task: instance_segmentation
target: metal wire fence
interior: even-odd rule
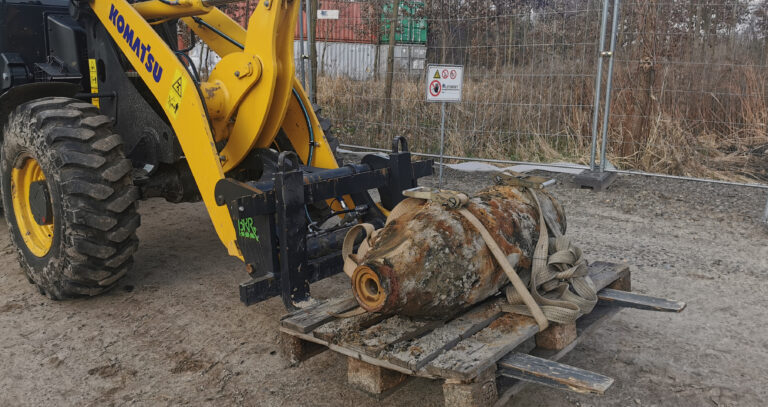
[[[395,33],[410,38],[394,47],[392,81],[387,81],[389,44],[335,41],[333,27],[328,32],[328,25],[379,28],[375,41],[387,34],[392,4],[364,3],[366,12],[344,19],[344,3],[320,3],[320,7],[341,7],[340,20],[322,22],[326,26],[317,28],[318,77],[317,100],[325,115],[333,120],[336,135],[345,143],[386,148],[394,136],[406,135],[414,151],[439,152],[440,106],[425,101],[425,63],[459,64],[465,66],[463,99],[461,103],[448,105],[446,117],[446,154],[531,161],[580,160],[589,148],[595,77],[595,59],[602,2],[596,1],[558,2],[547,5],[540,2],[491,2],[440,0],[424,3],[401,3],[401,21]],[[422,42],[414,41],[414,35],[402,31],[402,26],[411,27],[426,27]]]
[[[321,21],[316,29],[318,40],[317,101],[332,120],[343,142],[384,148],[393,136],[406,135],[417,150],[438,152],[439,106],[424,102],[426,63],[462,64],[466,66],[463,103],[448,106],[446,152],[450,155],[544,162],[561,161],[588,163],[594,101],[599,38],[603,1],[543,0],[481,2],[448,0],[413,3],[369,0],[352,3],[320,1],[319,7],[340,9],[340,19]],[[765,0],[695,0],[679,1],[641,0],[620,3],[610,109],[608,124],[608,160],[620,169],[750,182],[768,180],[766,121],[768,117],[765,83],[768,21]],[[400,35],[394,54],[392,84],[386,81],[388,44],[380,40],[386,35],[393,3],[399,4],[401,15],[395,31]],[[426,31],[423,43],[413,43],[413,20]],[[344,14],[353,3],[357,11]]]
[[[393,136],[407,136],[412,150],[436,154],[440,149],[440,105],[425,102],[427,63],[456,64],[465,66],[463,101],[447,106],[445,154],[451,156],[546,163],[561,162],[589,164],[592,135],[605,132],[607,161],[620,170],[768,185],[768,0],[431,0],[427,1],[371,0],[352,2],[340,0],[306,0],[316,8],[304,14],[296,35],[310,32],[306,17],[320,11],[321,18],[311,27],[316,39],[314,58],[307,58],[310,43],[296,40],[297,75],[304,69],[307,82],[342,143],[388,149]],[[613,72],[603,70],[598,79],[598,59],[613,60]],[[600,50],[601,19],[604,14],[608,33]],[[603,100],[606,90],[610,96],[610,112],[606,117]],[[612,54],[606,52],[613,34],[617,46]],[[614,7],[618,10],[615,33],[611,33]],[[598,83],[603,85],[600,101],[595,99]]]
[[[609,123],[609,154],[619,167],[659,173],[735,180],[745,182],[768,182],[768,134],[766,130],[768,116],[766,48],[768,44],[768,1],[716,0],[674,1],[643,0],[622,2]]]

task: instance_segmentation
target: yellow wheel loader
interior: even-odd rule
[[[230,254],[242,260],[251,279],[240,286],[241,300],[248,305],[280,294],[289,309],[308,299],[310,283],[342,270],[340,251],[346,232],[360,221],[382,225],[388,211],[403,199],[402,190],[415,187],[417,178],[432,174],[431,161],[412,162],[405,139],[394,139],[391,154],[365,156],[362,163],[338,166],[334,143],[294,74],[293,39],[299,0],[259,0],[245,30],[217,8],[218,0],[154,0],[135,2],[120,0],[7,0],[0,5],[0,119],[3,131],[0,170],[3,209],[22,265],[30,281],[49,297],[56,299],[99,294],[113,286],[130,268],[137,248],[138,200],[159,196],[171,202],[203,201],[219,238]],[[200,77],[187,49],[178,49],[177,31],[180,21],[221,58],[205,80]],[[375,202],[368,192],[375,190],[380,198]]]

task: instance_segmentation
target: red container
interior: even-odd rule
[[[316,41],[359,43],[370,43],[375,44],[381,33],[378,31],[382,29],[380,16],[371,4],[363,2],[353,2],[321,0],[319,4],[319,10],[339,10],[339,19],[318,19],[316,29]],[[243,26],[247,25],[247,11],[253,12],[253,2],[248,8],[245,2],[234,3],[222,8],[228,15]],[[307,38],[307,22],[305,10],[301,10],[304,23],[304,38]],[[299,20],[295,30],[295,39],[299,40]]]
[[[377,31],[381,29],[380,17],[369,3],[332,1],[324,0],[319,2],[319,10],[339,10],[339,19],[318,19],[316,29],[316,41],[359,43],[376,43],[380,33]],[[306,13],[302,12],[304,19],[304,37],[307,38],[307,24]],[[297,22],[295,33],[295,39],[299,39],[299,27]]]

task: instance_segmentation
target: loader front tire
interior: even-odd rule
[[[138,244],[136,230],[140,222],[137,205],[138,192],[131,181],[132,164],[124,155],[122,138],[111,131],[111,119],[100,114],[96,106],[73,99],[56,97],[39,99],[20,105],[9,117],[3,133],[2,151],[0,155],[0,185],[6,221],[23,270],[40,291],[53,299],[61,299],[97,295],[111,288],[131,267]]]

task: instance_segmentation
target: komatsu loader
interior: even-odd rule
[[[227,0],[152,0],[136,2],[121,0],[4,0],[0,5],[0,122],[2,144],[0,171],[3,209],[23,270],[41,292],[54,299],[96,295],[111,288],[130,270],[138,244],[136,231],[140,223],[137,201],[158,196],[172,202],[203,201],[218,236],[230,255],[242,260],[251,279],[240,285],[240,299],[248,305],[280,294],[289,309],[309,300],[309,283],[342,270],[339,252],[348,229],[361,221],[381,226],[389,210],[403,199],[402,190],[415,187],[417,178],[432,174],[432,161],[412,162],[405,139],[394,139],[391,154],[367,155],[361,163],[340,166],[335,155],[335,143],[294,74],[293,36],[299,8],[299,0],[258,0],[246,30],[217,8]],[[200,77],[187,49],[179,49],[177,30],[186,27],[221,58],[206,78]]]

